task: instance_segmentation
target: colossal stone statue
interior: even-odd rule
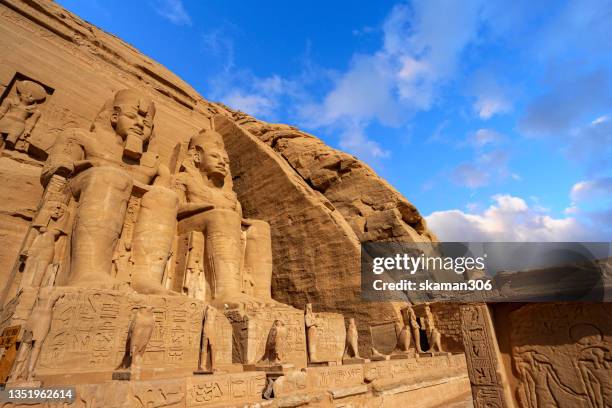
[[[179,233],[198,231],[203,233],[206,275],[210,284],[210,299],[219,305],[225,304],[234,305],[247,302],[264,303],[272,303],[271,292],[272,257],[269,225],[263,221],[242,218],[242,208],[232,188],[228,157],[224,147],[221,135],[211,130],[204,130],[190,140],[187,159],[183,161],[180,171],[175,180],[182,199],[179,209]],[[252,282],[253,287],[243,285],[245,281]],[[245,279],[245,275],[250,275],[250,279]]]
[[[171,180],[168,168],[160,163],[158,155],[147,149],[154,127],[155,106],[152,101],[134,90],[126,89],[117,92],[111,100],[102,108],[90,130],[72,129],[59,135],[44,166],[41,179],[45,186],[54,175],[69,179],[69,190],[78,204],[71,240],[71,251],[69,285],[96,288],[116,288],[119,284],[111,275],[113,256],[124,222],[128,201],[134,190],[142,193],[141,208],[134,231],[132,247],[132,287],[141,293],[162,293],[167,291],[161,285],[163,272],[174,236],[176,223],[177,197],[169,187]]]
[[[39,103],[45,100],[47,94],[44,88],[40,85],[32,81],[24,80],[16,83],[17,97],[5,99],[0,107],[0,136],[7,138],[4,141],[0,139],[0,148],[5,142],[8,147],[14,147],[27,152],[27,140],[41,115],[40,111],[37,108]]]

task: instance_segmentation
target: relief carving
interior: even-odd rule
[[[523,408],[534,408],[552,406],[572,406],[592,408],[606,407],[612,405],[612,383],[610,379],[612,368],[611,326],[605,302],[604,303],[536,304],[524,306],[510,313],[510,319],[513,329],[511,336],[512,354],[513,365],[519,381],[515,396]]]
[[[4,145],[8,148],[17,150],[27,152],[30,144],[28,139],[41,116],[41,112],[39,106],[44,102],[47,97],[47,91],[38,83],[28,80],[15,80],[15,95],[5,98],[0,106],[0,149]]]
[[[489,313],[486,305],[470,305],[461,307],[461,317],[463,341],[466,352],[466,357],[469,377],[472,385],[472,392],[475,408],[490,407],[510,408],[514,406],[511,399],[506,393],[507,384],[503,375],[496,349],[497,345],[490,320]]]

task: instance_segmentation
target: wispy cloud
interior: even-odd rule
[[[395,5],[386,18],[382,27],[383,45],[372,54],[354,54],[348,70],[338,75],[331,89],[318,101],[302,107],[300,111],[301,120],[316,128],[336,129],[342,136],[351,133],[359,135],[359,143],[348,143],[345,138],[340,144],[362,158],[387,157],[381,148],[364,149],[360,146],[379,146],[365,131],[372,122],[386,126],[395,127],[404,126],[415,112],[429,109],[435,102],[440,88],[456,74],[460,56],[468,44],[477,37],[481,1],[454,2],[417,0],[410,5],[402,4]],[[354,133],[356,127],[362,132]]]
[[[571,197],[574,202],[582,202],[604,198],[612,199],[612,177],[603,177],[590,180],[585,180],[574,184],[571,190]]]
[[[612,92],[610,80],[606,71],[600,69],[593,71],[576,74],[566,74],[580,68],[571,64],[558,67],[562,72],[558,72],[542,86],[549,89],[531,101],[519,123],[520,130],[531,135],[553,136],[557,137],[567,135],[571,128],[584,121],[586,115],[592,114],[592,112],[608,108],[612,102]]]
[[[470,86],[470,92],[475,99],[473,106],[473,110],[481,119],[486,120],[496,115],[507,113],[512,110],[512,103],[509,89],[505,86],[501,86],[492,74],[487,72],[482,71],[475,74]]]
[[[154,4],[155,9],[158,14],[168,20],[174,24],[179,25],[192,25],[192,20],[190,16],[187,12],[182,1],[180,0],[156,0]]]
[[[483,187],[490,184],[494,181],[504,180],[509,177],[517,180],[521,178],[518,175],[511,172],[508,167],[509,157],[509,153],[503,149],[498,149],[478,154],[473,161],[463,162],[454,168],[451,175],[452,180],[457,184],[463,186],[473,189]]]

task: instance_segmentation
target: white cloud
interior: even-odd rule
[[[426,217],[428,225],[442,241],[468,241],[477,242],[500,241],[514,242],[537,241],[585,241],[602,239],[600,233],[580,219],[571,216],[555,218],[536,206],[531,208],[523,198],[507,195],[497,195],[492,197],[493,203],[488,208],[481,212],[466,213],[458,209],[434,212]]]
[[[510,102],[501,95],[479,95],[474,105],[474,108],[478,114],[481,119],[490,119],[493,115],[506,112],[510,110],[511,106]]]
[[[571,129],[568,136],[563,138],[563,142],[567,144],[565,152],[569,158],[586,164],[588,173],[593,177],[593,175],[601,175],[608,172],[610,168],[610,162],[612,155],[612,122],[608,115],[599,116],[582,126]]]
[[[192,21],[190,16],[187,12],[181,0],[158,0],[155,4],[155,9],[157,13],[168,20],[174,24],[179,25],[191,25]]]
[[[468,143],[477,148],[481,148],[488,145],[492,145],[497,144],[504,140],[504,136],[492,129],[481,128],[479,129],[468,137]]]
[[[343,131],[340,136],[340,147],[345,150],[349,151],[363,158],[376,159],[385,158],[389,156],[390,152],[380,147],[378,143],[367,138],[362,127],[358,124],[343,126]]]
[[[582,202],[599,198],[612,197],[612,177],[603,177],[596,179],[581,181],[573,185],[570,195],[574,202]]]
[[[509,112],[512,108],[512,103],[510,99],[510,91],[500,85],[496,79],[490,73],[483,71],[479,71],[473,75],[474,77],[469,87],[471,94],[475,97],[475,101],[473,105],[473,110],[481,119],[486,120],[496,115]]]
[[[263,95],[253,94],[244,94],[239,90],[233,90],[220,98],[221,100],[230,107],[246,112],[254,116],[265,117],[270,115],[274,110],[276,106],[276,102],[269,97]]]

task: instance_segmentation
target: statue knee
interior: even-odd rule
[[[269,239],[271,236],[271,231],[269,223],[263,220],[247,219],[247,223],[250,225],[247,231],[247,235],[249,236],[265,238]]]
[[[210,211],[210,217],[223,224],[228,226],[239,226],[241,221],[240,215],[236,212],[232,210],[222,209],[214,209]]]

